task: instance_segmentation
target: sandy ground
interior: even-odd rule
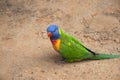
[[[86,61],[71,63],[56,63],[55,61],[61,59],[60,55],[56,52],[54,50],[46,34],[46,29],[49,24],[52,23],[56,24],[62,28],[66,32],[74,36],[86,46],[92,50],[96,52],[103,53],[107,53],[120,54],[120,0],[0,0],[0,80],[120,80],[120,59],[98,60],[90,61]]]

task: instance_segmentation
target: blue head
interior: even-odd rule
[[[59,36],[58,27],[56,25],[50,24],[52,25],[49,25],[47,29],[48,37],[50,37],[51,40],[55,40],[59,38]]]

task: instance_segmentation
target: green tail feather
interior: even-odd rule
[[[103,59],[107,59],[116,58],[120,58],[120,55],[116,55],[108,54],[98,54],[94,56],[89,59],[93,59],[98,60]]]

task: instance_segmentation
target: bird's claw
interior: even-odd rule
[[[65,62],[63,58],[62,60],[56,60],[55,63],[64,63]]]

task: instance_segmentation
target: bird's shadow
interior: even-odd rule
[[[63,61],[63,59],[60,55],[55,53],[56,54],[51,55],[43,56],[39,59],[52,63],[61,64],[70,64],[81,63],[85,63],[93,61],[97,61],[99,60],[95,60],[87,59],[79,61],[71,62],[67,62]]]
[[[55,64],[68,64],[81,63],[85,63],[93,61],[99,61],[97,60],[87,59],[79,61],[71,62],[67,62],[63,61],[63,60],[62,56],[58,54],[59,53],[52,51],[54,52],[48,53],[49,52],[43,53],[47,55],[45,55],[39,56],[37,60],[40,61],[47,62]],[[104,58],[103,60],[105,60]],[[51,53],[52,53],[52,54],[51,55]]]

